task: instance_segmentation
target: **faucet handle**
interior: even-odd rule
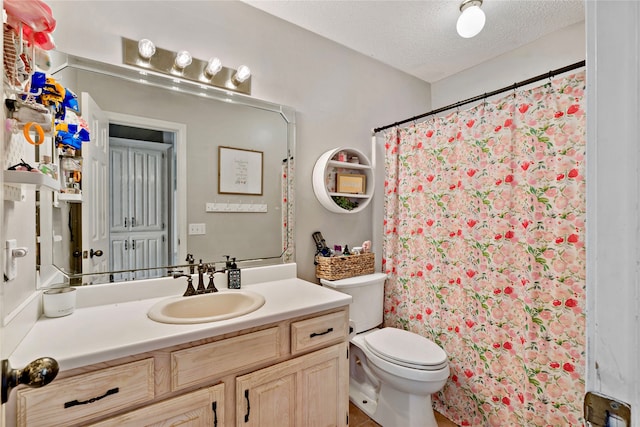
[[[188,276],[187,277],[187,288],[183,296],[190,296],[195,295],[198,293],[197,292],[193,285],[193,279],[190,275]]]
[[[172,273],[172,277],[175,279],[176,279],[180,277],[184,277],[191,278],[191,276],[183,273],[182,270],[171,270],[168,272]]]
[[[173,278],[176,279],[180,277],[186,277],[187,279],[187,288],[183,296],[189,296],[194,295],[196,294],[196,290],[193,286],[193,279],[191,275],[185,274],[181,272],[174,272],[173,274]]]

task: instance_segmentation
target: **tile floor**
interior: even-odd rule
[[[353,403],[349,402],[349,427],[379,427],[381,426],[372,420],[363,412],[356,406]],[[457,425],[443,416],[437,412],[435,412],[435,416],[438,423],[438,427],[457,427]]]

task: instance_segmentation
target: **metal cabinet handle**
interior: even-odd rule
[[[247,404],[247,411],[245,415],[244,422],[246,423],[249,421],[250,409],[249,390],[247,389],[244,394]]]
[[[217,427],[218,423],[217,410],[217,401],[213,401],[215,402],[212,402],[212,409],[214,416],[214,427]]]
[[[310,338],[312,338],[318,336],[325,335],[333,331],[333,328],[329,328],[325,331],[320,333],[315,333],[315,332],[310,334]]]
[[[124,228],[127,228],[128,226],[128,219],[126,216],[124,219]]]
[[[135,217],[131,217],[131,227],[135,227]]]
[[[119,392],[119,388],[117,387],[107,391],[104,395],[99,396],[83,401],[74,400],[72,401],[66,402],[64,405],[65,408],[68,408],[79,405],[83,405],[93,403],[102,399],[108,396],[115,394]]]

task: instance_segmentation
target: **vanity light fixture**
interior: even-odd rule
[[[241,65],[233,76],[232,81],[235,86],[237,86],[244,82],[251,76],[251,72],[248,66],[244,65]]]
[[[184,50],[177,52],[174,63],[175,69],[182,70],[190,65],[191,65],[193,59],[191,55],[188,51]]]
[[[148,39],[141,39],[138,43],[138,52],[141,57],[148,60],[149,59],[155,54],[156,49],[154,43]]]
[[[251,95],[251,73],[249,67],[242,65],[237,70],[222,66],[222,60],[216,57],[206,60],[194,58],[186,51],[175,52],[157,47],[148,39],[137,41],[122,37],[123,51],[123,63],[143,70],[145,72],[168,76],[173,79],[179,79],[181,84],[193,82],[205,88],[216,88],[248,95]]]
[[[464,38],[471,38],[480,33],[484,26],[486,18],[484,13],[480,7],[483,3],[482,0],[464,0],[460,6],[461,15],[459,17],[457,21],[456,28],[459,35]]]
[[[220,59],[216,57],[212,57],[214,58],[209,59],[205,68],[204,71],[205,76],[210,79],[220,72],[222,69],[222,63]]]

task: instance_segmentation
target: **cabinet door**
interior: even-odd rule
[[[153,233],[144,233],[139,235],[135,234],[131,234],[129,238],[130,243],[129,248],[129,262],[130,268],[139,270],[133,273],[133,279],[143,279],[162,276],[162,270],[144,270],[147,268],[155,266],[162,266],[167,265],[166,259],[165,240],[163,234]]]
[[[298,376],[299,383],[297,392],[301,401],[300,412],[301,421],[299,425],[313,427],[346,425],[348,412],[348,360],[346,346],[338,346],[335,350],[328,353],[324,358],[311,358],[302,367]]]
[[[119,232],[128,231],[130,223],[129,206],[129,179],[128,156],[128,150],[124,147],[114,146],[112,145],[110,149],[110,194],[111,203],[110,224],[110,232]]]
[[[166,173],[164,165],[164,157],[162,151],[137,148],[131,148],[129,159],[131,174],[131,191],[129,197],[131,231],[161,231],[164,227],[163,200],[164,181]]]
[[[200,427],[205,426],[224,427],[224,383],[209,388],[200,390],[150,405],[137,410],[90,425],[96,427],[118,426],[141,427],[162,427],[169,426],[192,427]]]
[[[115,233],[110,236],[111,245],[111,271],[121,271],[130,269],[130,262],[128,234],[115,234]],[[129,280],[130,273],[126,273],[114,273],[112,278],[116,281]]]
[[[136,231],[159,231],[164,229],[165,224],[165,196],[166,164],[164,151],[140,148],[129,148],[115,145],[110,149],[111,175],[110,187],[112,203],[111,208],[111,232]]]
[[[263,427],[300,426],[346,426],[348,414],[348,364],[347,343],[342,343],[238,377],[236,381],[236,426],[259,426]]]

